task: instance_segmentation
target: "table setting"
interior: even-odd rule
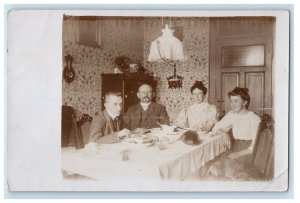
[[[225,151],[223,137],[209,133],[197,133],[198,139],[196,143],[185,141],[185,133],[189,132],[196,133],[190,129],[177,128],[176,126],[163,126],[159,128],[153,128],[143,132],[134,132],[129,136],[120,140],[117,144],[97,144],[90,146],[86,145],[85,148],[78,150],[71,148],[66,148],[62,149],[62,169],[69,172],[82,175],[99,180],[123,179],[138,180],[144,179],[159,180],[182,180],[190,174],[196,171],[207,162]],[[119,174],[121,169],[122,175]]]

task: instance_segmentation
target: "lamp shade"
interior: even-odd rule
[[[170,29],[169,28],[167,24],[166,26],[162,31],[162,36],[158,38],[151,43],[150,52],[148,57],[148,61],[167,60],[182,60],[184,59],[183,46],[181,41],[173,35],[174,30]]]

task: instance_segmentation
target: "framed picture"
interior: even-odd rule
[[[79,44],[96,47],[100,47],[101,45],[101,28],[100,21],[94,16],[78,16],[76,20],[76,42]]]

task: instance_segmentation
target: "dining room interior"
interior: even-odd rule
[[[230,109],[230,103],[226,94],[236,86],[248,88],[251,99],[249,109],[261,117],[267,114],[274,118],[273,98],[274,90],[274,79],[272,72],[276,20],[274,17],[258,16],[240,17],[208,17],[186,16],[78,16],[64,15],[62,27],[62,70],[63,74],[62,83],[62,147],[75,146],[84,147],[88,140],[90,123],[94,116],[98,115],[104,107],[104,94],[112,88],[120,90],[124,99],[123,111],[126,111],[128,107],[138,101],[136,97],[136,87],[145,81],[151,81],[155,86],[155,101],[165,106],[171,122],[173,125],[181,110],[191,105],[190,88],[196,81],[202,81],[207,88],[206,101],[216,106],[220,120]],[[159,51],[160,58],[152,60],[150,56],[152,42],[162,35],[162,30],[168,27],[174,30],[174,35],[182,46],[182,56],[178,58],[164,58]],[[172,175],[167,166],[160,171],[161,178],[166,179]],[[184,179],[186,172],[180,174],[179,180]],[[268,159],[268,167],[274,163]],[[274,146],[270,145],[268,150],[272,151]],[[218,153],[222,153],[226,149],[219,149]],[[268,168],[268,177],[272,176],[270,171]],[[63,129],[63,126],[72,126],[69,128]],[[128,84],[133,84],[132,81],[136,81],[133,86]],[[202,163],[193,169],[199,168]],[[197,152],[202,153],[202,149]]]
[[[254,105],[252,109],[262,116],[265,110],[272,115],[271,87],[272,81],[271,75],[272,53],[272,44],[274,36],[274,19],[270,17],[234,17],[220,18],[198,17],[96,17],[99,24],[100,45],[96,43],[91,45],[81,44],[76,35],[76,29],[78,22],[75,16],[64,16],[62,37],[63,41],[62,60],[64,69],[67,65],[65,58],[68,54],[74,58],[72,65],[75,72],[74,81],[69,83],[62,79],[62,104],[74,107],[78,117],[85,113],[93,117],[101,108],[101,74],[113,73],[118,66],[115,62],[118,57],[127,57],[131,64],[140,64],[148,72],[157,79],[156,100],[166,106],[172,121],[178,115],[179,111],[190,104],[189,89],[196,80],[202,81],[209,91],[207,99],[222,111],[218,96],[215,90],[220,88],[215,85],[220,80],[227,81],[233,79],[224,90],[231,89],[232,85],[247,86],[251,95],[255,94]],[[169,89],[167,77],[172,76],[174,72],[173,66],[165,62],[157,61],[151,62],[147,60],[149,55],[151,42],[160,36],[165,24],[170,24],[175,27],[181,28],[178,35],[183,44],[185,59],[177,61],[176,68],[177,74],[183,77],[182,88]],[[251,70],[252,75],[248,74],[240,75],[222,73],[222,79],[217,77],[216,58],[216,40],[231,41],[232,47],[237,49],[232,51],[229,60],[240,58],[255,61],[262,53],[262,64],[254,65],[237,64],[232,66],[246,69],[246,67],[261,67],[265,69],[254,75],[255,71]],[[256,93],[251,94],[253,83],[263,87]],[[241,55],[233,55],[240,50]],[[244,38],[246,42],[242,42],[241,38]],[[227,59],[223,58],[222,64]],[[261,97],[267,95],[266,99]],[[226,44],[225,48],[230,46]]]

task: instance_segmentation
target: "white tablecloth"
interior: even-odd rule
[[[73,148],[62,148],[62,169],[68,172],[82,175],[99,180],[119,181],[123,179],[130,180],[138,179],[139,180],[145,179],[156,180],[182,180],[190,174],[197,170],[206,163],[225,151],[224,142],[224,138],[219,135],[212,136],[207,135],[202,137],[201,138],[201,144],[196,146],[187,145],[180,140],[172,143],[166,144],[166,149],[160,150],[156,145],[152,146],[147,146],[150,144],[137,144],[124,142],[112,144],[102,144],[96,149],[85,149],[76,150]],[[170,137],[173,136],[175,141],[178,137],[178,133],[177,135],[166,135]],[[128,155],[124,160],[124,154]]]

